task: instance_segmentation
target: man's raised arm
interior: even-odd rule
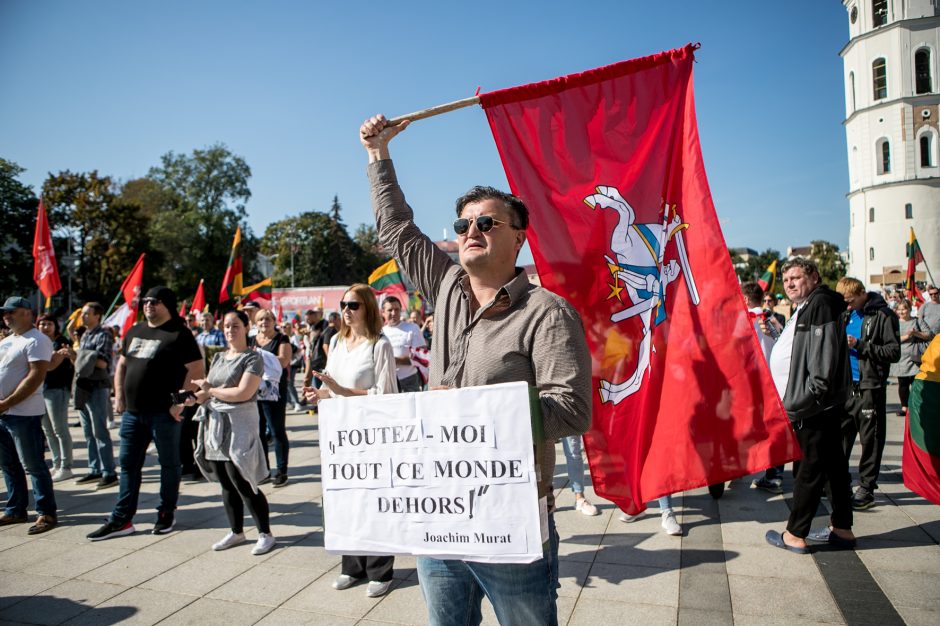
[[[433,306],[436,300],[438,288],[447,271],[455,269],[457,265],[425,235],[414,223],[414,214],[406,202],[389,155],[388,143],[408,126],[409,122],[405,121],[396,126],[388,126],[385,116],[377,115],[365,121],[360,128],[360,140],[367,152],[369,161],[368,170],[373,208],[380,242],[401,265],[401,269]]]

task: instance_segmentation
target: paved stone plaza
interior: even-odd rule
[[[683,537],[666,536],[660,529],[657,509],[632,524],[620,523],[614,506],[597,501],[603,514],[588,518],[574,511],[571,491],[560,491],[557,522],[561,538],[559,623],[572,625],[639,624],[787,624],[911,624],[936,626],[940,621],[940,510],[903,487],[900,468],[903,419],[891,414],[877,507],[855,514],[859,549],[841,553],[821,548],[810,556],[793,554],[768,546],[763,539],[767,529],[783,530],[788,513],[787,498],[749,489],[750,478],[732,481],[721,500],[713,500],[704,489],[674,497],[677,515],[685,530]],[[159,473],[153,454],[148,458],[136,535],[93,544],[84,536],[103,522],[118,495],[115,488],[96,493],[68,481],[56,485],[61,526],[46,534],[29,538],[26,524],[0,529],[0,624],[226,624],[426,624],[426,616],[412,558],[396,558],[395,584],[388,596],[369,600],[362,585],[339,593],[329,586],[339,570],[339,558],[323,551],[319,455],[315,417],[288,414],[291,443],[291,482],[281,490],[263,486],[272,508],[272,528],[279,546],[261,558],[250,555],[251,542],[221,553],[209,547],[227,532],[227,524],[216,484],[183,484],[175,532],[162,536],[151,535]],[[75,429],[78,474],[85,470],[81,429]],[[564,458],[559,448],[556,484],[564,481]],[[889,408],[896,408],[896,387],[890,387]],[[497,623],[487,607],[485,623]],[[792,486],[788,471],[784,490]]]

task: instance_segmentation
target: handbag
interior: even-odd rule
[[[909,361],[919,367],[921,364],[922,358],[928,344],[927,341],[918,338],[915,343],[911,341]],[[920,326],[920,321],[918,318],[915,323],[914,330],[920,332],[924,332]]]

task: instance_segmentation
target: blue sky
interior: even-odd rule
[[[167,0],[152,3],[4,0],[0,6],[0,155],[28,169],[21,179],[37,191],[50,170],[97,171],[124,180],[142,176],[168,151],[183,153],[222,141],[252,167],[248,222],[259,237],[268,223],[307,210],[326,210],[338,194],[350,229],[372,220],[363,152],[356,133],[362,120],[378,111],[393,116],[486,91],[538,81],[697,42],[702,44],[695,70],[696,101],[704,158],[716,207],[728,245],[779,249],[823,238],[845,247],[848,233],[847,188],[841,49],[848,39],[847,17],[840,1],[798,0],[787,2],[673,0],[669,2],[471,2],[330,3],[309,1]],[[423,230],[438,240],[451,225],[453,200],[475,183],[508,188],[483,111],[476,107],[415,123],[391,145],[403,188]]]

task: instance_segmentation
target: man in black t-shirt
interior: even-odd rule
[[[203,358],[193,335],[177,312],[176,297],[173,291],[165,287],[154,287],[142,300],[146,321],[132,326],[124,339],[122,353],[115,372],[115,410],[123,413],[120,432],[120,491],[118,500],[107,523],[87,537],[94,541],[135,533],[133,518],[136,513],[144,463],[148,447],[153,440],[156,444],[161,470],[160,505],[152,534],[165,534],[173,529],[181,475],[179,450],[181,406],[172,404],[171,394],[182,389],[197,390],[192,380],[204,378],[205,370]]]

